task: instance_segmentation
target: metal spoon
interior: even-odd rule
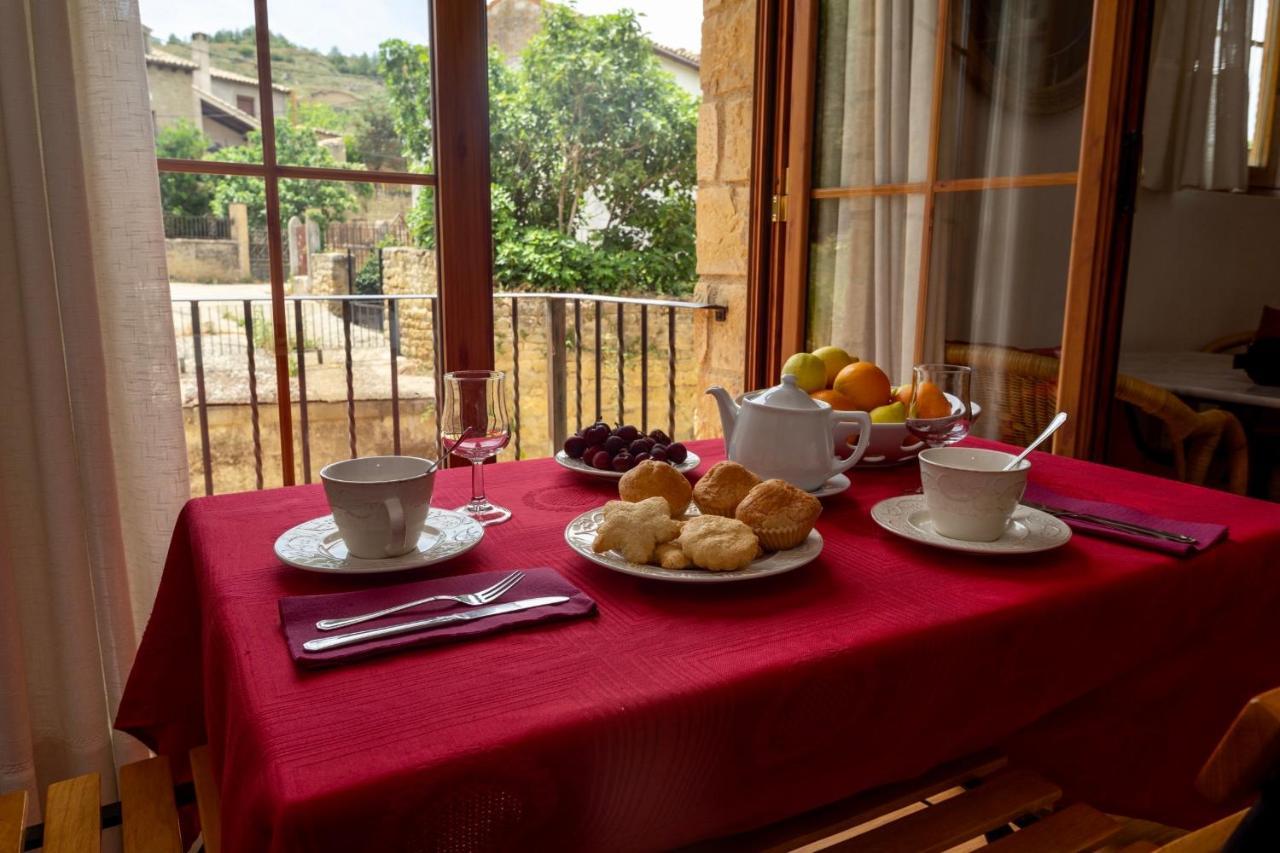
[[[1042,433],[1033,440],[1019,455],[1005,466],[1002,470],[1009,471],[1015,468],[1037,447],[1055,432],[1069,418],[1065,412],[1058,412]]]
[[[446,452],[439,454],[437,459],[430,462],[430,466],[426,473],[430,473],[437,469],[442,461],[448,458],[460,443],[472,433],[477,428],[469,426],[463,432],[454,443],[452,447],[447,448]]]

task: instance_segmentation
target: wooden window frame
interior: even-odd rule
[[[1277,146],[1280,137],[1274,133],[1277,102],[1280,97],[1280,13],[1277,9],[1280,0],[1271,0],[1268,10],[1259,91],[1255,93],[1257,113],[1255,129],[1255,145],[1251,148],[1248,172],[1250,187],[1273,192],[1280,184],[1280,175],[1277,166],[1280,156]]]
[[[753,193],[749,274],[749,342],[746,372],[748,387],[762,387],[776,376],[785,357],[805,347],[810,203],[816,199],[915,194],[924,197],[919,290],[914,349],[917,360],[923,357],[936,196],[941,193],[1056,186],[1076,186],[1062,343],[1058,406],[1075,415],[1055,439],[1055,451],[1082,457],[1100,453],[1114,381],[1133,190],[1136,186],[1142,97],[1137,82],[1143,85],[1152,14],[1150,0],[1095,0],[1077,171],[940,180],[937,169],[951,9],[956,0],[938,0],[926,178],[921,182],[826,188],[812,187],[813,132],[819,0],[761,0],[758,24],[752,181]]]
[[[492,255],[490,207],[487,66],[487,26],[484,3],[423,2],[429,17],[431,37],[434,162],[438,173],[421,173],[296,166],[277,162],[267,0],[254,0],[259,113],[263,152],[261,164],[157,158],[157,171],[257,177],[264,181],[271,309],[282,481],[287,486],[295,484],[292,401],[289,383],[287,321],[284,298],[283,249],[278,183],[284,179],[323,180],[356,183],[384,183],[430,187],[435,190],[438,274],[442,341],[440,371],[493,367]]]

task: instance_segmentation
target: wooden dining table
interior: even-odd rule
[[[1280,682],[1280,506],[1075,460],[1035,452],[1030,480],[1062,494],[1127,504],[1164,517],[1229,525],[1225,541],[1185,559],[1079,533],[1059,549],[1035,555],[997,557],[931,549],[880,530],[869,516],[875,502],[919,486],[916,465],[853,472],[850,490],[826,499],[817,526],[826,543],[818,559],[788,574],[742,583],[678,584],[617,574],[569,550],[562,535],[569,520],[615,496],[615,484],[562,469],[551,459],[499,463],[486,471],[488,493],[515,512],[472,551],[448,563],[387,577],[328,577],[288,568],[271,551],[281,531],[327,511],[317,485],[193,499],[177,522],[158,594],[115,724],[179,764],[188,749],[206,741],[221,791],[224,849],[239,851],[404,850],[660,850],[758,827],[993,746],[1103,810],[1189,826],[1217,814],[1192,787],[1197,769],[1244,700]],[[315,670],[295,666],[281,632],[280,598],[470,573],[549,566],[597,602],[597,614]],[[455,507],[469,498],[469,471],[441,470],[433,503]],[[705,468],[723,457],[721,441],[692,442]]]

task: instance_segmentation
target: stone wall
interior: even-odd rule
[[[697,140],[697,275],[696,299],[729,306],[726,320],[718,322],[708,313],[700,313],[693,330],[694,357],[701,365],[698,380],[703,387],[720,384],[736,394],[742,389],[746,322],[750,161],[756,3],[751,0],[704,0],[701,70],[702,93]],[[720,435],[719,417],[710,398],[699,399],[692,424],[699,437]]]
[[[309,273],[306,284],[306,292],[311,295],[321,296],[346,295],[351,293],[348,278],[348,256],[345,252],[311,253],[308,263]],[[326,302],[329,311],[336,316],[342,316],[342,302]]]
[[[437,265],[434,251],[405,247],[387,247],[382,251],[383,277],[383,292],[389,294],[437,294]],[[401,346],[400,351],[404,356],[420,360],[425,370],[430,373],[434,364],[433,335],[430,300],[399,300],[397,307]]]
[[[250,280],[240,269],[240,249],[236,240],[222,240],[175,238],[166,238],[166,259],[169,277],[172,281],[210,283],[234,283]]]

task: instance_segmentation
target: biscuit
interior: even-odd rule
[[[683,516],[689,505],[692,495],[692,487],[686,477],[668,463],[646,460],[624,474],[618,484],[619,495],[623,501],[636,502],[657,496],[663,497],[669,507],[669,517],[676,518]]]
[[[677,542],[672,541],[658,545],[655,550],[654,559],[661,568],[672,570],[680,570],[689,568],[692,564],[688,557]]]
[[[676,541],[692,563],[708,571],[732,571],[741,569],[751,563],[758,553],[758,539],[749,526],[737,520],[714,515],[700,515],[687,520]]]
[[[733,518],[737,506],[750,490],[761,482],[760,478],[743,466],[735,462],[723,461],[716,464],[701,477],[693,488],[693,499],[702,514],[716,515]]]
[[[598,554],[614,549],[630,562],[643,564],[652,561],[656,545],[671,541],[679,534],[680,528],[669,516],[666,501],[659,496],[635,503],[619,501],[609,501],[603,508],[603,520],[597,529],[592,548]]]

